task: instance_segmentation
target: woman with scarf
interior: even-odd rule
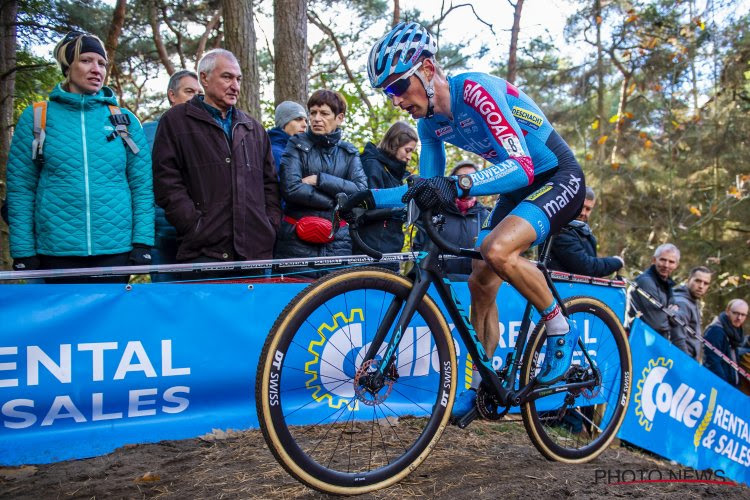
[[[404,121],[398,121],[391,126],[377,146],[371,142],[366,145],[360,157],[363,168],[366,175],[369,189],[393,188],[402,185],[408,173],[407,166],[417,145],[418,137],[416,130]],[[401,252],[404,244],[403,221],[400,217],[369,224],[360,228],[359,233],[364,243],[370,247],[384,253],[390,253]],[[363,253],[355,244],[354,253]]]
[[[709,324],[704,333],[704,339],[717,348],[733,361],[738,362],[738,349],[744,342],[742,326],[747,317],[748,311],[748,305],[743,299],[734,299],[729,302],[725,311],[721,313]],[[739,386],[739,380],[737,372],[710,349],[704,349],[704,366],[734,387]]]
[[[355,146],[341,139],[342,135],[341,125],[345,119],[346,103],[338,92],[322,89],[314,92],[307,103],[310,126],[307,131],[290,138],[281,160],[280,173],[280,184],[282,196],[285,202],[284,215],[277,238],[274,256],[279,259],[350,255],[352,251],[351,238],[344,222],[332,239],[329,238],[331,216],[337,193],[345,193],[350,196],[367,188],[367,181]]]

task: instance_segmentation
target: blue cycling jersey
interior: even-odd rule
[[[446,157],[444,143],[448,143],[481,156],[494,165],[470,175],[474,181],[470,195],[484,195],[508,193],[532,184],[536,175],[558,166],[563,158],[572,157],[570,149],[554,130],[540,108],[525,94],[503,79],[482,73],[470,72],[448,78],[450,92],[452,119],[442,115],[418,120],[418,132],[422,144],[420,156],[420,176],[425,177],[444,175]],[[407,188],[372,191],[378,206],[394,205]]]

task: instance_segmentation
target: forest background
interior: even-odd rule
[[[716,272],[706,302],[708,318],[721,311],[730,297],[748,298],[750,250],[750,17],[746,1],[710,0],[586,0],[582,1],[496,0],[509,14],[501,24],[475,7],[488,2],[380,0],[0,0],[0,198],[4,200],[7,154],[15,123],[24,107],[44,98],[62,78],[51,56],[51,47],[66,32],[76,28],[98,34],[105,42],[111,64],[107,81],[124,105],[144,121],[155,120],[168,106],[164,89],[168,76],[181,68],[193,69],[204,51],[220,46],[237,54],[244,76],[240,106],[272,128],[274,105],[288,99],[304,103],[312,89],[329,88],[340,91],[349,102],[344,137],[361,148],[369,141],[377,142],[393,121],[410,118],[368,87],[365,57],[372,43],[392,25],[404,19],[422,22],[439,38],[439,61],[449,74],[481,66],[519,86],[538,103],[557,130],[572,147],[599,199],[591,223],[599,242],[599,255],[623,254],[628,278],[647,267],[656,246],[667,241],[678,245],[683,255],[675,279],[684,279],[692,266],[706,265]],[[522,29],[532,17],[563,4],[566,17],[563,39],[541,28],[528,35]],[[2,269],[10,269],[7,227],[0,221],[0,254]],[[448,167],[461,158],[481,159],[449,146]]]

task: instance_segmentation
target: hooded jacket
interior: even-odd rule
[[[176,260],[185,261],[203,256],[220,260],[271,258],[277,230],[281,216],[278,183],[268,136],[258,121],[236,108],[232,111],[231,140],[205,107],[200,96],[195,96],[189,102],[171,107],[160,119],[153,150],[154,182],[157,203],[164,208],[169,221],[177,230],[179,247]]]
[[[406,163],[399,160],[380,149],[372,143],[368,143],[360,155],[360,159],[366,176],[369,189],[381,189],[401,186],[408,173],[406,169]],[[384,253],[390,253],[401,252],[404,245],[403,222],[402,218],[393,218],[362,226],[359,230],[359,234],[365,244],[374,249]],[[364,253],[355,245],[353,250],[355,254]]]
[[[552,244],[549,268],[566,272],[596,277],[601,277],[609,275],[621,268],[621,262],[613,257],[597,257],[597,242],[588,225],[581,227],[575,227],[565,226],[560,233],[555,236]]]
[[[743,341],[743,332],[742,328],[736,328],[730,322],[726,312],[722,312],[708,325],[704,333],[704,339],[711,344],[732,360],[737,362],[737,348],[740,347]],[[712,351],[709,349],[704,349],[704,366],[733,386],[738,386],[739,382],[739,376],[735,370]]]
[[[150,149],[138,119],[126,109],[121,112],[131,120],[127,128],[139,151],[136,155],[114,133],[109,106],[119,105],[112,90],[106,86],[94,95],[69,93],[58,84],[49,95],[42,162],[31,160],[33,134],[33,109],[31,105],[24,110],[16,127],[9,154],[7,177],[11,256],[15,258],[29,257],[38,254],[54,256],[95,256],[129,252],[134,243],[152,246],[154,241],[154,215]]]
[[[701,337],[701,331],[702,319],[699,305],[686,286],[682,285],[673,289],[673,303],[677,305],[676,317],[682,320]],[[671,342],[677,347],[698,361],[701,359],[702,347],[702,343],[697,339],[692,336],[681,326],[676,324],[672,327],[671,336]]]
[[[367,181],[361,165],[356,147],[350,143],[340,140],[341,130],[337,130],[326,136],[312,137],[312,130],[290,137],[281,162],[280,177],[281,191],[285,204],[284,211],[285,219],[282,223],[276,243],[275,258],[312,257],[342,255],[350,255],[352,250],[348,227],[344,226],[337,231],[334,241],[327,244],[308,243],[299,239],[296,234],[295,227],[288,219],[298,220],[305,216],[315,216],[330,219],[332,210],[335,205],[335,197],[339,193],[350,195],[367,188]],[[302,179],[311,175],[317,175],[318,185],[303,184]]]

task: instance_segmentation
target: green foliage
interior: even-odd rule
[[[16,53],[18,69],[15,86],[14,105],[14,124],[18,119],[23,110],[34,102],[46,100],[49,93],[62,78],[61,74],[56,65],[44,59],[32,55],[22,49]]]

